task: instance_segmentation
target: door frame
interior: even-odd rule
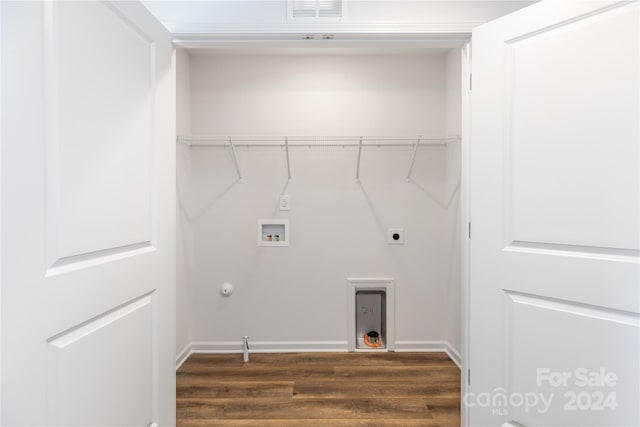
[[[2,232],[2,149],[3,145],[2,132],[2,103],[0,102],[0,384],[2,384],[2,258],[2,238],[1,240]],[[0,40],[0,100],[2,99],[2,44]],[[2,32],[2,16],[3,4],[0,2],[0,35]],[[0,386],[0,422],[2,419],[2,389]]]
[[[449,26],[423,25],[413,26],[408,32],[406,24],[391,24],[384,26],[351,25],[329,33],[340,33],[341,41],[336,47],[373,48],[381,46],[436,48],[460,48],[461,60],[460,76],[461,80],[461,131],[460,140],[461,156],[460,193],[459,200],[460,217],[459,230],[460,234],[461,302],[461,345],[461,379],[460,404],[461,426],[469,426],[468,411],[464,404],[464,397],[469,390],[470,363],[470,275],[469,271],[470,257],[470,197],[471,193],[470,176],[470,149],[471,137],[470,133],[471,119],[471,72],[472,30],[482,23],[470,23],[466,24],[453,24]],[[176,48],[251,48],[256,49],[273,47],[280,48],[301,48],[301,36],[308,33],[315,34],[324,33],[316,27],[309,27],[307,31],[299,33],[259,33],[260,28],[253,29],[257,34],[245,33],[254,37],[236,38],[223,34],[198,34],[194,35],[174,34],[173,43]],[[402,33],[403,37],[393,37],[397,33]],[[315,42],[307,47],[319,45]]]
[[[470,109],[471,103],[472,81],[471,67],[472,57],[472,41],[470,36],[468,41],[461,49],[462,58],[461,65],[462,88],[461,93],[461,166],[460,189],[460,210],[461,214],[460,223],[461,243],[460,248],[461,256],[461,348],[462,355],[460,403],[461,411],[461,426],[469,426],[469,416],[464,398],[469,391],[470,379],[470,318],[470,273],[469,269],[470,261],[470,242],[471,236],[470,203],[471,190],[470,175],[471,113]]]
[[[460,221],[458,225],[460,258],[460,331],[461,375],[460,404],[461,426],[469,426],[468,411],[463,398],[469,392],[470,376],[470,339],[471,335],[470,314],[471,291],[470,286],[470,237],[471,233],[470,212],[471,182],[470,184],[471,104],[471,89],[472,33],[474,29],[486,22],[412,23],[353,23],[345,22],[338,24],[301,24],[294,29],[286,23],[273,26],[261,25],[232,25],[210,28],[199,34],[173,33],[173,43],[176,48],[233,48],[294,47],[326,45],[326,40],[302,41],[302,35],[327,33],[339,35],[339,47],[373,47],[395,45],[399,47],[426,47],[459,48],[461,52],[461,93],[460,178],[459,203]]]

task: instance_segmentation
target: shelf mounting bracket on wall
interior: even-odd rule
[[[356,182],[359,182],[359,176],[360,166],[361,156],[363,141],[363,137],[361,136],[359,137],[358,152],[357,162],[356,177]]]
[[[289,153],[289,148],[288,137],[285,137],[284,139],[286,155],[287,169],[288,180],[292,179],[291,178],[290,162]]]
[[[416,157],[419,145],[420,145],[421,136],[419,136],[414,146],[412,157],[410,164],[409,170],[407,176],[407,182],[410,182],[411,178],[412,170],[413,170]]]
[[[242,181],[242,176],[240,171],[238,162],[235,149],[232,138],[229,135],[228,139],[229,145],[231,149],[231,151],[235,166],[238,177],[240,184]]]

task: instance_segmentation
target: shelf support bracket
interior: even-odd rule
[[[357,161],[356,178],[356,182],[359,182],[359,176],[361,157],[362,147],[363,141],[363,137],[361,136],[359,137],[358,154]]]
[[[420,144],[421,136],[419,136],[414,146],[412,157],[410,164],[409,170],[407,176],[407,182],[410,182],[411,178],[412,171],[414,167],[416,157],[418,148]]]
[[[285,137],[284,140],[285,145],[286,157],[287,170],[288,180],[292,179],[291,178],[290,162],[289,151],[288,137]]]
[[[242,178],[236,154],[235,147],[233,143],[232,137],[228,137],[228,140],[235,166],[239,181],[242,182]]]

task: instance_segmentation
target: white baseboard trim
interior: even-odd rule
[[[219,353],[223,354],[228,353],[242,353],[242,341],[232,342],[226,342],[221,341],[215,342],[191,342],[190,349],[190,353]],[[249,346],[253,347],[253,343],[251,341]]]
[[[277,353],[300,352],[347,352],[347,341],[249,341],[250,348],[250,352],[261,353]],[[216,342],[192,342],[185,347],[179,354],[176,359],[177,370],[182,365],[189,355],[198,353],[223,354],[242,353],[242,341],[218,341]]]
[[[176,357],[176,372],[192,353],[191,349],[192,345],[192,343],[188,343],[178,354]]]
[[[462,369],[462,358],[459,352],[448,342],[447,341],[445,351],[453,362],[457,365],[459,369]]]
[[[395,346],[395,351],[402,352],[444,352],[446,347],[447,343],[446,341],[396,341]]]
[[[395,347],[395,351],[400,352],[445,352],[454,363],[461,369],[461,357],[458,351],[454,349],[448,341],[396,341]]]
[[[268,353],[289,352],[346,352],[348,344],[346,340],[344,341],[313,341],[265,342],[257,342],[249,343],[252,351]]]
[[[261,353],[317,352],[348,352],[348,341],[249,341],[250,352]],[[176,371],[191,354],[223,354],[242,353],[242,341],[217,341],[215,342],[191,342],[176,356]],[[400,352],[445,352],[460,369],[461,363],[461,355],[446,341],[395,341],[395,351]]]

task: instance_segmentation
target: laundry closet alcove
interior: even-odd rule
[[[179,49],[177,53],[178,280],[177,287],[177,317],[179,362],[192,351],[240,352],[242,336],[249,335],[252,351],[348,351],[351,338],[348,278],[390,278],[394,283],[392,322],[394,342],[384,346],[398,351],[446,351],[459,364],[461,347],[460,242],[461,83],[463,52],[458,48],[284,48],[236,49]],[[259,220],[287,221],[287,245],[256,242]],[[219,293],[222,283],[233,283],[234,293],[226,298]],[[402,244],[390,241],[390,230],[402,230]],[[281,210],[281,196],[288,196],[286,210]]]

